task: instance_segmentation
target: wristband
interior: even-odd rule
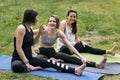
[[[30,62],[27,60],[23,63],[28,64]]]

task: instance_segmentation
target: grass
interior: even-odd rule
[[[118,42],[118,46],[120,43],[120,36],[119,38],[120,32],[120,27],[119,29],[120,23],[120,1],[118,0],[0,0],[0,52],[11,56],[13,51],[13,38],[16,27],[22,22],[22,18],[24,10],[27,8],[33,8],[39,11],[39,20],[37,24],[34,28],[34,29],[39,27],[39,25],[43,23],[46,24],[48,17],[52,14],[57,14],[60,18],[60,20],[65,19],[66,14],[67,10],[72,9],[70,8],[75,9],[78,11],[78,25],[79,29],[78,31],[79,35],[81,38],[81,40],[84,40],[92,45],[92,46],[104,49],[109,49],[114,41]],[[0,70],[0,79],[9,80],[20,80],[24,79],[35,80],[51,80],[51,78],[45,78],[37,76],[29,75],[27,73],[25,74],[16,74],[9,71]],[[119,80],[120,78],[120,74],[116,75],[109,75],[105,76],[99,80]],[[119,53],[120,47],[118,47],[117,52],[118,53]],[[1,75],[4,73],[6,75]]]

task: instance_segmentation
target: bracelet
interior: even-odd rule
[[[27,60],[23,63],[28,64],[30,62]]]

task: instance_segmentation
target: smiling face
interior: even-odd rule
[[[75,22],[76,22],[77,18],[77,14],[74,12],[70,12],[67,16],[67,22],[69,22],[71,24]]]
[[[74,10],[70,9],[72,10],[68,10],[66,17],[67,26],[68,24],[70,28],[71,26],[72,30],[72,33],[75,34],[76,34],[77,30],[77,12],[78,11]]]
[[[48,20],[48,26],[56,28],[60,27],[59,26],[59,20],[58,16],[54,15],[52,15]]]
[[[54,17],[50,17],[48,21],[48,26],[53,27],[57,28],[56,27],[56,19]]]

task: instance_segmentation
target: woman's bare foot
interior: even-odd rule
[[[86,67],[86,63],[83,63],[82,65],[76,68],[75,69],[75,74],[78,75],[82,75],[82,73],[85,67]]]
[[[115,41],[113,46],[110,50],[106,50],[106,54],[111,54],[109,55],[115,56],[115,51],[117,47],[118,46],[116,42]]]
[[[60,59],[56,59],[52,57],[52,58],[49,59],[52,60],[53,60],[57,62],[64,62],[64,60]]]
[[[99,68],[104,68],[104,66],[107,60],[106,53],[103,57],[103,59],[98,63],[96,63],[96,67]]]

